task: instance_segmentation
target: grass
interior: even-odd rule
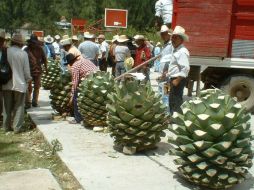
[[[82,188],[78,182],[73,176],[66,166],[62,162],[57,155],[52,155],[52,148],[46,142],[43,137],[41,133],[35,129],[25,133],[19,134],[15,134],[11,132],[6,133],[0,128],[0,172],[4,172],[25,170],[41,168],[49,169],[55,177],[60,185],[64,190],[77,190]]]

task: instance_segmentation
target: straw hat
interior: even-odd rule
[[[62,46],[71,45],[72,44],[72,40],[68,35],[64,35],[62,38],[62,41],[61,39],[60,43]]]
[[[25,40],[22,34],[18,33],[19,34],[14,34],[11,40],[11,41],[16,43],[22,45],[25,43]]]
[[[145,40],[145,37],[142,35],[135,35],[134,38],[134,40]]]
[[[181,36],[184,41],[189,41],[189,36],[185,33],[185,29],[184,28],[180,26],[176,26],[174,30],[172,35],[176,35]]]
[[[105,35],[101,34],[96,38],[101,39],[105,39]]]
[[[61,36],[59,35],[55,35],[55,37],[53,37],[57,40],[60,40],[61,38]]]
[[[78,35],[73,35],[72,38],[72,40],[77,41],[79,41],[78,37],[76,36]]]
[[[161,46],[161,43],[159,42],[157,42],[156,46]]]
[[[120,43],[129,41],[129,38],[125,35],[120,35],[118,39],[116,40]]]
[[[116,41],[117,41],[117,40],[119,37],[119,35],[115,35],[114,37],[113,35],[112,43]]]
[[[165,33],[166,32],[170,35],[172,35],[172,29],[169,29],[166,25],[162,25],[161,28],[160,33]]]
[[[5,39],[8,40],[12,39],[11,38],[11,34],[10,33],[6,33],[5,35]]]
[[[3,30],[1,33],[0,31],[0,38],[5,39],[6,39],[6,34]]]
[[[84,32],[84,38],[89,39],[93,39],[94,37],[94,35],[89,33],[90,32]]]
[[[44,40],[46,43],[53,43],[54,41],[53,37],[52,37],[49,35],[45,37]]]

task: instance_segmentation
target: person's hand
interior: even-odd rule
[[[73,106],[73,96],[71,96],[69,101],[68,106],[71,107]]]
[[[182,80],[182,77],[178,77],[172,81],[173,86],[175,86],[175,87],[179,85]]]

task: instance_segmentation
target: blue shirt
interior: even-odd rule
[[[91,41],[87,41],[89,40],[83,42],[79,45],[78,49],[81,53],[84,58],[90,60],[90,61],[94,61],[97,57],[99,54],[99,48],[97,44]]]

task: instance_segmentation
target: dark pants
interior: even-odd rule
[[[175,112],[182,113],[181,106],[183,103],[183,94],[184,88],[186,84],[186,79],[182,79],[178,86],[174,86],[172,82],[173,82],[174,78],[172,80],[171,78],[170,85],[169,102],[170,112],[172,114]]]
[[[3,128],[7,131],[11,130],[11,126],[13,127],[14,131],[19,132],[22,128],[24,120],[24,113],[25,97],[25,93],[23,93],[15,91],[3,91]],[[12,121],[13,118],[13,123]]]
[[[74,117],[77,123],[80,123],[83,119],[78,109],[78,102],[77,101],[78,95],[77,90],[75,93],[74,91],[73,101],[74,113]]]
[[[30,103],[38,104],[39,93],[41,85],[41,75],[37,75],[39,76],[35,76],[31,77],[33,78],[32,82],[29,82],[28,86],[28,90],[26,98],[26,104],[32,104]],[[33,82],[33,86],[32,88],[32,84]],[[32,94],[32,92],[33,93],[33,97]],[[32,99],[31,97],[32,96]]]
[[[107,65],[108,67],[107,60],[105,59],[99,59],[99,67],[100,71],[104,71],[107,72]]]

